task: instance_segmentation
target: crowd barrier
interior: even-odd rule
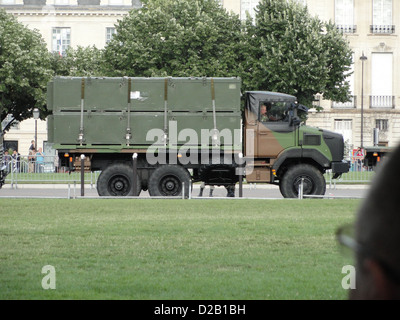
[[[20,184],[31,183],[81,183],[81,171],[69,172],[67,168],[58,166],[58,156],[49,156],[35,157],[31,160],[26,156],[21,155],[18,157],[4,156],[4,164],[8,173],[4,182],[11,184],[12,187],[16,187]],[[98,176],[100,172],[84,172],[84,178],[85,184],[89,184],[93,189],[96,185]]]
[[[368,183],[372,180],[375,173],[376,167],[370,166],[365,166],[363,160],[357,157],[350,157],[350,165],[349,172],[343,174],[337,179],[333,179],[333,175],[331,170],[328,170],[325,175],[325,179],[329,185],[340,183],[341,184],[345,183],[362,184]]]
[[[8,174],[5,181],[13,186],[24,183],[81,183],[81,171],[68,172],[67,168],[58,166],[58,156],[43,156],[43,159],[32,161],[28,160],[28,156],[21,156],[17,159],[10,157],[5,158],[5,163]],[[362,184],[369,183],[375,174],[374,167],[367,167],[357,162],[357,159],[352,159],[349,172],[345,173],[338,179],[334,179],[330,169],[325,174],[325,178],[327,185],[332,186],[339,184]],[[100,172],[85,172],[84,175],[85,184],[89,184],[95,188]]]

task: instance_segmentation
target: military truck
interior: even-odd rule
[[[340,134],[307,126],[302,123],[301,115],[307,113],[307,108],[297,103],[295,96],[275,92],[253,91],[241,94],[241,78],[179,78],[175,77],[157,78],[124,77],[118,78],[98,78],[56,77],[48,84],[47,97],[47,108],[51,113],[48,118],[48,140],[58,152],[61,166],[73,171],[83,164],[86,170],[101,171],[97,183],[97,189],[100,196],[138,196],[142,190],[147,190],[151,196],[187,196],[192,183],[201,181],[207,185],[226,186],[229,196],[233,196],[235,184],[243,178],[249,183],[268,183],[278,185],[283,196],[287,198],[297,197],[301,186],[305,195],[325,195],[326,185],[323,174],[330,169],[336,178],[349,170],[349,164],[343,160],[344,147],[343,138]]]

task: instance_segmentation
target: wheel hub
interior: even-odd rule
[[[311,194],[313,186],[312,180],[308,177],[307,176],[303,176],[297,178],[294,184],[295,190],[297,193],[299,190],[299,188],[302,182],[303,182],[303,194]]]
[[[166,186],[166,189],[170,191],[174,189],[175,185],[172,181],[168,181],[165,186]]]
[[[109,186],[109,190],[112,195],[117,196],[124,196],[128,194],[129,193],[130,183],[126,176],[118,175],[110,179]]]
[[[123,184],[121,181],[117,181],[115,184],[115,186],[114,186],[116,190],[120,191],[121,190],[122,190],[124,185]]]
[[[162,179],[161,180],[159,186],[161,192],[166,196],[173,196],[179,194],[181,188],[180,181],[177,177],[176,177],[172,175],[171,176],[167,176]]]

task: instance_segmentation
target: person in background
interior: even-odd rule
[[[36,150],[34,147],[33,149],[29,149],[28,160],[28,172],[31,173],[35,172],[35,166]]]
[[[363,151],[359,146],[356,151],[355,156],[357,167],[357,171],[362,171],[364,155]]]
[[[31,140],[31,144],[29,148],[28,152],[28,154],[30,150],[36,149],[35,142],[35,140]]]
[[[3,164],[6,168],[7,172],[10,168],[9,169],[9,165],[12,159],[10,154],[9,156],[9,152],[10,151],[6,150],[4,152]]]
[[[20,172],[20,154],[16,151],[18,150],[13,150],[13,153],[11,157],[12,159],[12,168],[13,172]]]
[[[200,197],[204,196],[203,195],[203,194],[205,187],[205,182],[202,182],[200,186],[199,198]],[[213,185],[210,185],[209,197],[213,197],[213,193],[215,188]]]
[[[44,153],[42,152],[42,148],[39,148],[37,153],[36,154],[36,172],[41,173],[44,171]]]
[[[399,194],[400,172],[400,144],[384,161],[377,171],[368,194],[359,208],[354,226],[341,227],[337,232],[337,238],[339,243],[353,249],[355,256],[355,289],[350,289],[349,299],[367,300],[390,299],[400,299],[400,199]]]

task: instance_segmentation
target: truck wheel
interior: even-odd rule
[[[298,198],[299,188],[303,178],[303,195],[324,195],[326,190],[326,183],[325,179],[323,175],[318,169],[311,165],[305,164],[299,164],[301,165],[296,165],[289,168],[281,180],[279,185],[280,191],[283,197],[288,198]]]
[[[188,171],[184,168],[180,166],[176,165],[164,165],[159,167],[154,171],[150,177],[148,185],[148,191],[151,196],[181,196],[183,189],[183,184],[184,182],[185,193],[185,197],[188,197],[189,191],[190,176]]]
[[[141,182],[139,176],[136,176],[137,188],[134,193],[133,186],[133,168],[129,165],[120,163],[112,165],[103,170],[98,179],[97,184],[97,188],[99,196],[139,196],[141,189]]]

